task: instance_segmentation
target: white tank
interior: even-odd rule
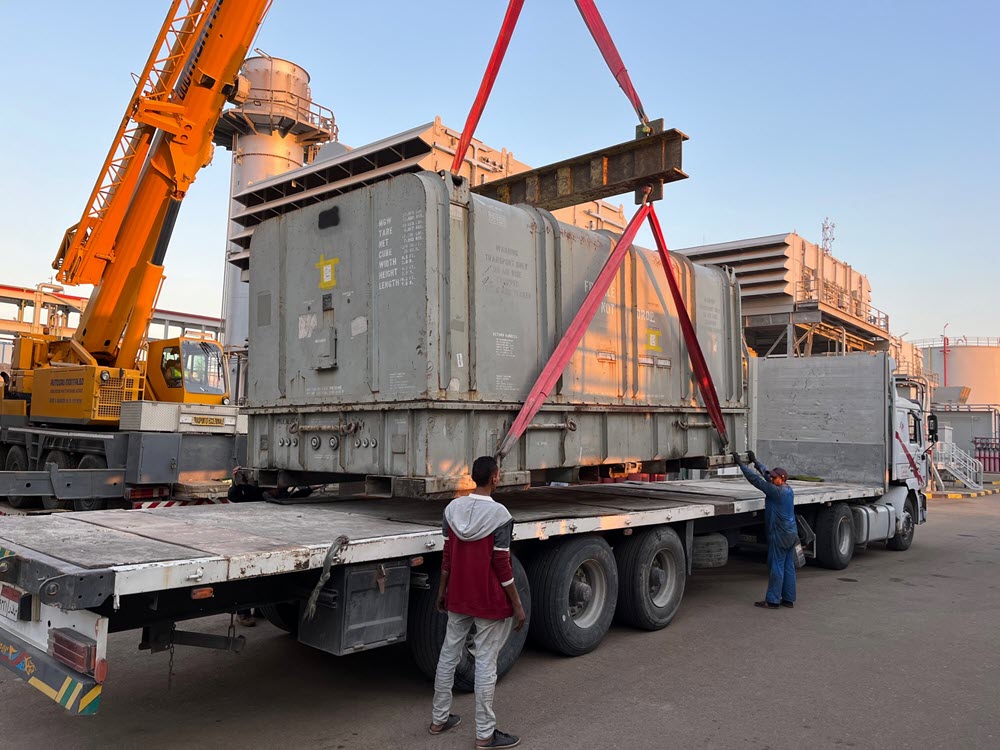
[[[942,343],[924,349],[925,366],[928,371],[936,373],[941,386],[965,386],[970,388],[969,404],[1000,404],[1000,338],[948,337],[947,353]]]

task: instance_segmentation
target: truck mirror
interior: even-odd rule
[[[928,434],[932,443],[938,442],[939,433],[938,432],[938,417],[934,414],[929,414],[927,419],[928,425]]]

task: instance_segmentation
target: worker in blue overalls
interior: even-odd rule
[[[781,468],[768,469],[758,461],[754,453],[749,451],[748,456],[759,474],[743,463],[737,453],[733,455],[743,474],[748,481],[765,494],[765,523],[768,545],[769,582],[765,600],[755,602],[755,606],[770,609],[782,607],[793,608],[796,597],[796,557],[795,546],[798,542],[798,534],[794,508],[794,490],[787,484],[788,472]]]

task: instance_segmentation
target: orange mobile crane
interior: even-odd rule
[[[173,0],[80,221],[68,229],[53,263],[59,282],[96,285],[75,333],[66,339],[44,334],[22,335],[15,341],[10,382],[0,394],[0,457],[7,472],[23,472],[54,465],[59,469],[103,469],[111,459],[107,450],[81,447],[68,438],[49,440],[44,428],[71,426],[84,436],[80,428],[118,429],[125,420],[123,405],[133,405],[139,430],[157,404],[165,404],[179,424],[229,432],[237,420],[235,407],[229,407],[227,373],[220,345],[211,339],[183,337],[147,343],[147,328],[163,278],[163,261],[180,206],[198,171],[212,159],[212,132],[226,102],[244,101],[250,85],[238,72],[271,0]],[[12,505],[28,505],[41,490],[19,483],[20,493],[7,488]],[[163,430],[162,413],[154,419]]]

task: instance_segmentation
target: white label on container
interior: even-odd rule
[[[662,368],[669,368],[673,365],[670,359],[662,358],[656,358],[656,366]]]
[[[351,325],[351,336],[355,337],[368,331],[368,322],[367,318],[363,316],[359,316],[352,320]]]
[[[496,391],[511,391],[515,390],[512,375],[498,374],[496,376]]]
[[[318,326],[318,317],[316,313],[304,313],[299,315],[298,322],[298,338],[301,339],[311,338]]]
[[[516,355],[516,344],[518,337],[516,334],[498,332],[494,332],[493,335],[495,342],[496,357],[501,358],[514,358]]]
[[[463,368],[464,366],[464,360],[463,353],[460,352],[456,354],[457,364],[458,368]]]
[[[389,373],[389,388],[397,390],[406,390],[412,388],[409,381],[409,374],[405,372]]]

